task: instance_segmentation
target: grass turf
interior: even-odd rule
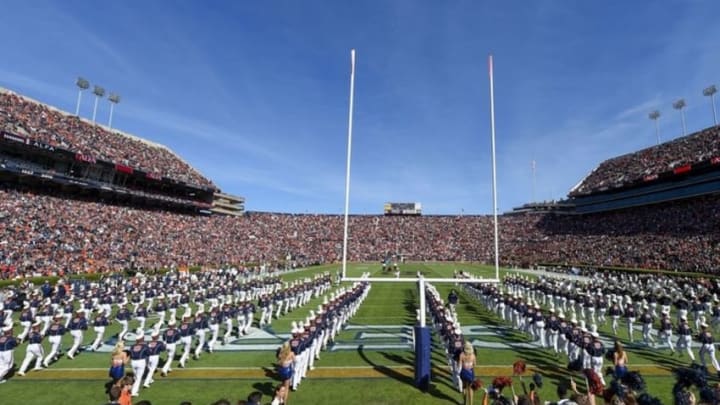
[[[421,392],[413,386],[413,352],[410,348],[376,350],[361,348],[323,353],[297,391],[290,394],[291,404],[419,404],[462,403],[462,396],[452,385],[438,337],[434,334],[433,379],[429,392]],[[220,398],[227,398],[235,402],[255,390],[262,391],[268,404],[276,381],[274,371],[274,351],[217,352],[213,354],[204,354],[200,360],[190,360],[186,370],[177,370],[165,379],[157,376],[151,389],[142,389],[139,399],[148,399],[154,404],[178,404],[185,399],[195,404],[208,404]],[[109,354],[84,352],[73,360],[62,358],[48,370],[28,373],[26,377],[13,376],[6,384],[0,385],[0,401],[4,404],[102,404],[106,399],[103,386],[109,361]],[[414,325],[418,298],[417,286],[413,283],[374,283],[369,296],[348,325],[362,328],[343,330],[337,339],[337,343],[355,344],[361,333],[383,332],[383,325]],[[537,371],[543,375],[545,383],[539,394],[543,400],[555,400],[555,382],[568,379],[571,374],[566,370],[567,358],[542,349],[487,349],[479,347],[477,376],[487,385],[495,376],[512,374],[512,363],[519,358],[525,360],[530,370],[527,374]],[[630,369],[639,364],[650,393],[666,403],[673,403],[670,392],[675,379],[669,374],[672,367],[689,365],[689,361],[663,352],[641,348],[629,348]],[[495,342],[530,342],[526,336],[514,330],[462,292],[457,314],[462,325],[487,325],[499,327],[505,333],[500,336],[488,336],[483,340]],[[494,278],[494,270],[485,266],[449,263],[408,263],[401,266],[401,277],[415,277],[418,271],[429,277],[451,277],[454,269],[464,269],[487,278]],[[293,320],[303,320],[310,309],[315,309],[323,298],[317,298],[308,305],[274,321],[271,330],[280,333],[287,333]],[[339,266],[321,266],[281,276],[288,281],[324,271],[335,272]],[[375,276],[382,276],[380,266],[376,264],[349,265],[349,276],[358,276],[368,270]],[[15,350],[15,362],[18,366],[25,355],[25,344]],[[446,284],[436,286],[444,298],[453,286]],[[85,335],[85,344],[89,344],[95,335],[89,330]],[[106,337],[118,332],[117,324],[106,331]],[[63,348],[68,349],[71,340],[69,335],[63,340]],[[612,331],[606,326],[600,328],[600,332],[609,335]],[[363,325],[379,325],[375,329]],[[478,390],[476,404],[481,399]]]

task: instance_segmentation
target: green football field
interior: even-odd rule
[[[413,283],[373,283],[368,297],[329,350],[323,352],[297,390],[289,395],[290,404],[462,404],[462,395],[453,386],[437,335],[433,334],[434,343],[432,383],[429,392],[421,392],[413,386],[413,353],[411,344],[412,328],[419,303],[417,285]],[[198,404],[209,404],[220,398],[228,398],[234,403],[256,390],[264,393],[265,403],[270,402],[274,386],[278,384],[274,369],[275,349],[290,331],[290,322],[304,320],[310,309],[316,309],[322,298],[316,298],[307,305],[273,321],[271,327],[234,341],[226,347],[220,347],[212,354],[204,353],[199,360],[189,360],[185,370],[173,365],[173,372],[164,379],[157,371],[152,388],[142,388],[138,400],[146,399],[155,404],[177,404],[185,400]],[[536,371],[544,377],[544,385],[540,392],[542,400],[554,401],[556,382],[570,378],[566,357],[556,355],[549,349],[542,349],[532,344],[527,336],[515,330],[464,293],[461,287],[439,283],[436,288],[444,298],[453,287],[460,292],[458,315],[464,334],[476,347],[478,355],[477,375],[487,386],[496,376],[512,376],[512,362],[522,358],[528,365],[527,379]],[[28,372],[26,376],[11,376],[7,383],[0,385],[0,404],[103,404],[106,400],[104,390],[110,358],[109,352],[83,352],[72,360],[64,357],[46,370]],[[691,364],[687,357],[671,356],[667,350],[650,349],[627,344],[631,370],[639,370],[645,379],[649,392],[667,404],[672,403],[671,388],[675,381],[671,373],[673,368]],[[461,269],[489,278],[494,277],[494,270],[484,266],[454,263],[406,263],[401,266],[401,277],[414,277],[419,270],[428,278],[452,277],[454,270]],[[315,267],[281,276],[288,281],[326,271],[336,274],[339,265]],[[374,276],[382,276],[380,264],[350,264],[347,275],[356,276],[368,271]],[[15,350],[15,363],[18,368],[25,355],[25,344]],[[91,327],[85,334],[84,344],[90,344],[95,337]],[[106,340],[119,330],[116,324],[106,331]],[[611,332],[609,325],[600,327],[600,333],[610,338]],[[72,339],[67,334],[62,347],[66,352]],[[516,378],[515,390],[521,392],[520,384]],[[475,402],[481,404],[479,390]],[[642,336],[636,331],[636,342]],[[575,381],[582,381],[576,372]],[[623,330],[620,337],[628,338]],[[45,342],[46,353],[50,346]]]

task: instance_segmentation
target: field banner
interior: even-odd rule
[[[122,173],[131,174],[133,173],[133,169],[131,167],[120,164],[115,164],[115,170]]]
[[[673,173],[677,175],[680,174],[686,173],[691,171],[691,165],[687,164],[682,166],[676,167],[673,171]]]

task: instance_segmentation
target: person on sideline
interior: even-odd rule
[[[476,357],[474,353],[474,349],[471,343],[467,341],[464,346],[464,351],[460,354],[459,361],[461,367],[460,376],[463,385],[464,401],[464,405],[472,405],[474,392],[471,386],[474,381],[475,381],[474,370],[476,363]]]
[[[293,369],[293,365],[295,360],[295,356],[290,346],[289,342],[285,342],[278,352],[277,361],[278,372],[284,388],[280,402],[284,404],[287,403],[291,383],[294,370]]]
[[[622,343],[618,340],[615,340],[614,347],[613,359],[614,363],[615,377],[620,379],[626,374],[628,369],[627,366],[628,358],[627,354],[624,350]]]
[[[111,364],[109,372],[109,376],[113,379],[113,384],[115,384],[123,378],[125,374],[125,366],[128,361],[128,355],[122,340],[119,340],[115,346],[111,355]]]

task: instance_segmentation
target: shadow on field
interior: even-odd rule
[[[274,397],[275,392],[275,388],[273,383],[271,382],[266,382],[262,383],[257,383],[253,384],[253,388],[258,391],[259,391],[264,395],[271,397],[271,398]]]
[[[273,367],[264,366],[262,369],[263,370],[266,377],[277,381],[281,381],[280,377],[276,369]]]
[[[404,364],[409,366],[413,366],[415,364],[414,363],[411,357],[406,357],[391,353],[383,352],[378,352],[387,359],[393,362],[400,364]]]
[[[408,385],[414,386],[414,378],[411,376],[406,376],[393,369],[386,366],[375,363],[366,356],[361,345],[357,350],[360,357],[375,370],[390,378]],[[452,403],[459,404],[456,399],[448,396],[442,392],[440,392],[432,383],[426,392],[435,398],[437,398]]]
[[[650,360],[658,367],[672,372],[675,369],[679,367],[688,367],[691,362],[690,358],[684,353],[677,351],[675,355],[670,355],[667,353],[660,352],[656,349],[636,346],[632,349],[634,353],[636,353]],[[679,356],[683,353],[683,357]]]
[[[418,299],[415,289],[405,289],[405,295],[403,303],[403,307],[405,310],[405,314],[406,316],[405,321],[411,325],[415,324],[416,320],[417,301]]]

